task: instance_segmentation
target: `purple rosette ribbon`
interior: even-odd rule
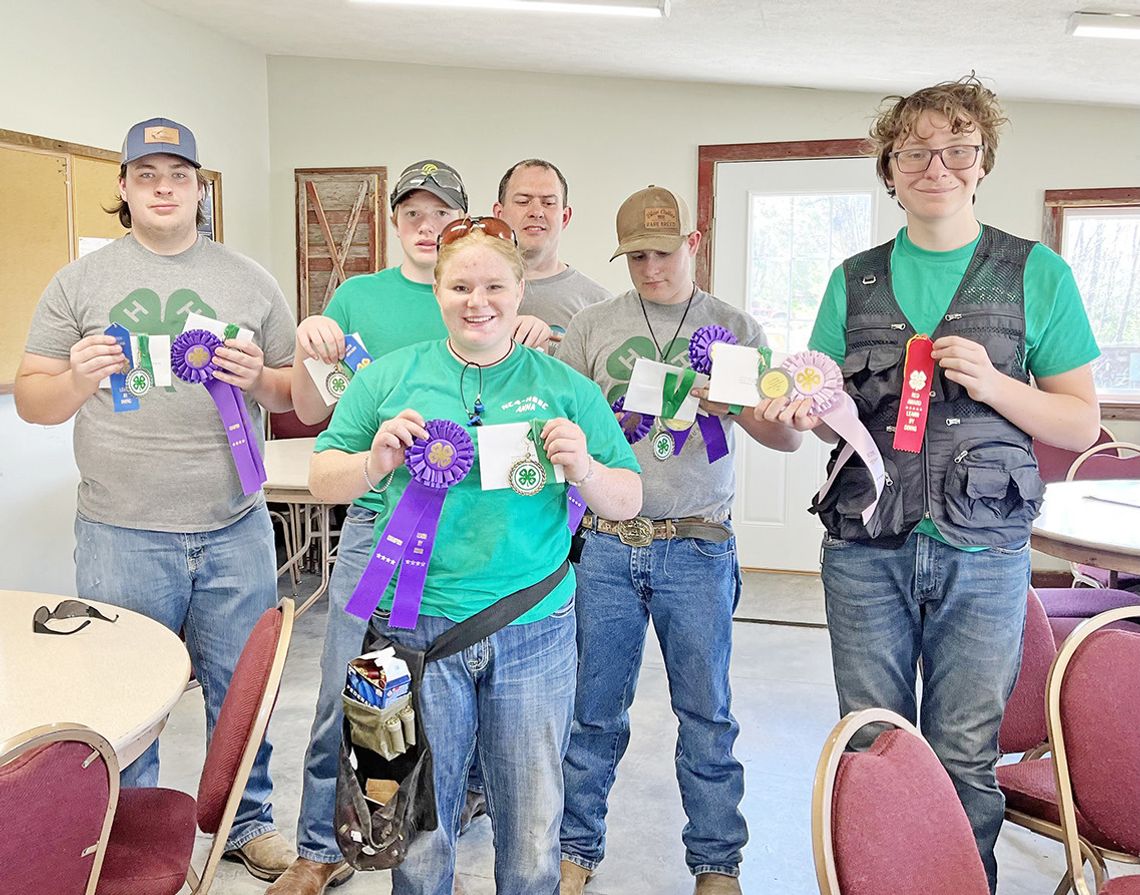
[[[435,419],[425,423],[428,439],[417,439],[405,453],[405,465],[412,477],[394,509],[379,539],[372,557],[345,608],[347,612],[363,619],[369,619],[379,604],[396,570],[400,568],[389,621],[391,627],[410,629],[416,627],[428,568],[444,501],[449,489],[463,480],[472,468],[475,454],[474,444],[464,428],[449,420]]]
[[[244,494],[249,495],[259,492],[267,478],[255,430],[241,391],[237,386],[215,379],[214,353],[225,343],[208,330],[196,329],[181,333],[171,345],[171,368],[175,376],[186,382],[204,385],[216,406],[230,445],[231,452]]]
[[[727,328],[717,325],[706,325],[693,332],[689,344],[689,356],[692,369],[708,376],[712,369],[712,346],[718,342],[732,345],[738,343],[736,336]],[[717,417],[707,414],[698,414],[697,423],[705,443],[707,459],[710,464],[728,455],[727,439],[722,421]],[[679,453],[684,439],[677,439],[675,453]]]
[[[651,415],[637,412],[624,410],[624,394],[611,404],[611,409],[615,414],[628,443],[632,445],[646,437],[652,429],[655,417]]]
[[[689,347],[689,355],[691,368],[700,373],[707,375],[711,373],[712,365],[712,347],[714,343],[720,342],[731,345],[739,343],[736,337],[728,328],[717,325],[706,325],[696,330],[690,338]]]

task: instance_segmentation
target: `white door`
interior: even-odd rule
[[[847,257],[892,238],[906,219],[876,179],[872,158],[718,163],[715,184],[716,231],[713,258],[713,294],[751,313],[763,326],[774,351],[792,352],[806,349],[813,322],[831,271]],[[829,447],[808,433],[800,450],[792,455],[773,451],[744,438],[737,453],[737,497],[732,514],[742,566],[797,571],[818,571],[822,525],[806,509],[823,478]]]

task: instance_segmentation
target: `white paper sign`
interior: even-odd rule
[[[482,490],[496,490],[510,487],[509,475],[511,466],[528,455],[528,436],[530,429],[530,422],[519,422],[475,427]],[[555,464],[553,468],[555,481],[560,483],[565,481],[563,466]],[[535,451],[543,450],[540,444]]]
[[[183,332],[198,329],[207,330],[222,340],[225,336],[225,329],[229,324],[224,321],[220,321],[200,315],[191,311],[187,316]],[[252,341],[254,335],[251,329],[239,327],[236,338]]]
[[[752,407],[761,400],[758,388],[759,367],[762,357],[755,347],[718,342],[711,345],[712,369],[710,379],[708,401]]]
[[[149,340],[149,349],[154,375],[154,386],[163,388],[171,386],[171,364],[170,360],[171,338],[167,335],[150,335]],[[130,333],[132,357],[137,367],[139,365],[140,357],[138,341],[138,334]],[[110,388],[110,377],[105,377],[100,383],[100,388]]]
[[[623,410],[658,416],[662,416],[663,406],[662,394],[668,374],[682,374],[687,371],[681,368],[640,357],[634,364],[623,406]],[[691,422],[696,420],[699,407],[699,399],[689,394],[682,403],[673,418],[680,421]],[[697,373],[693,388],[704,386],[709,382],[708,376]]]

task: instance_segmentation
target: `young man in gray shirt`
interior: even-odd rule
[[[132,126],[124,143],[116,213],[130,234],[66,266],[52,279],[37,306],[14,391],[19,416],[33,424],[54,425],[75,417],[74,444],[80,479],[75,530],[77,594],[134,610],[184,634],[206,707],[207,736],[211,736],[240,652],[261,613],[277,603],[275,540],[262,492],[244,493],[223,423],[206,387],[172,377],[170,387],[155,385],[159,346],[180,335],[191,312],[252,331],[252,339],[228,338],[213,352],[216,379],[241,389],[254,432],[260,431],[260,404],[272,411],[289,410],[294,321],[280,288],[261,266],[196,232],[205,194],[194,136],[187,127],[166,119],[151,119]],[[269,741],[260,748],[229,836],[227,857],[242,861],[257,878],[274,879],[296,856],[275,829],[270,804]],[[99,386],[106,376],[127,372],[127,356],[114,337],[104,331],[115,323],[140,339],[129,386],[137,406],[130,412],[115,412],[121,394]],[[123,786],[155,786],[158,779],[157,742],[122,772]]]
[[[586,307],[612,297],[608,291],[560,259],[559,254],[560,239],[572,216],[572,209],[568,202],[568,185],[561,171],[550,162],[539,159],[527,159],[514,164],[504,175],[499,183],[498,200],[493,207],[494,214],[507,222],[516,233],[526,266],[526,285],[520,313],[536,316],[552,328],[555,343],[560,339],[574,314]]]
[[[653,433],[630,434],[641,467],[644,492],[643,516],[620,524],[588,513],[582,524],[585,544],[577,571],[578,675],[574,724],[564,765],[565,807],[561,829],[562,895],[580,895],[588,877],[604,856],[606,806],[616,769],[629,741],[629,720],[648,622],[652,620],[663,652],[673,708],[679,722],[676,770],[688,823],[682,832],[689,871],[696,876],[696,895],[729,895],[742,892],[737,879],[747,828],[739,807],[744,792],[743,769],[732,753],[739,727],[731,712],[729,678],[733,611],[740,593],[739,567],[729,515],[734,494],[735,429],[780,452],[795,450],[800,440],[778,423],[755,419],[751,412],[728,416],[729,407],[702,400],[702,408],[725,424],[728,455],[710,463],[699,428],[694,425],[679,452],[659,450],[682,435],[670,421],[656,421]],[[694,286],[692,265],[702,235],[693,229],[685,203],[671,191],[651,186],[627,198],[617,214],[618,255],[625,255],[634,289],[576,314],[559,348],[558,357],[599,384],[609,401],[624,397],[638,357],[688,368],[690,336],[703,326],[718,325],[731,331],[742,345],[764,346],[763,330],[750,316]]]

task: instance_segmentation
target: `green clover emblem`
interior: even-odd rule
[[[537,481],[537,477],[533,469],[528,467],[519,471],[518,478],[521,484],[529,487],[534,485]]]

